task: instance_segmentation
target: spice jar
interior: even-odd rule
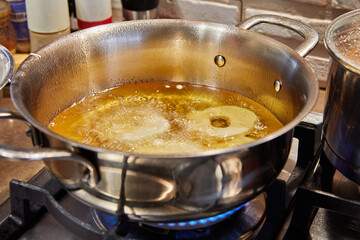
[[[75,5],[78,24],[79,29],[83,29],[103,24],[112,23],[112,9],[111,0],[75,0]]]
[[[9,3],[3,0],[0,0],[0,44],[7,48],[11,53],[15,53],[16,51],[16,34],[14,29],[11,23],[10,22],[10,17],[11,7]]]
[[[28,21],[28,25],[30,32],[30,46],[31,52],[36,51],[43,46],[57,39],[70,33],[70,22],[68,2],[67,0],[26,0],[26,9]]]

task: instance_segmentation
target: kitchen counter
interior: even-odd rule
[[[29,180],[45,166],[42,162],[11,162],[0,158],[0,204],[4,202],[9,196],[9,182],[14,179],[27,182]],[[12,146],[21,147],[32,147],[31,139],[25,136],[25,130],[28,128],[27,125],[20,121],[6,120],[1,120],[0,129],[0,141],[4,142]],[[319,96],[318,101],[313,110],[315,112],[322,113],[324,108],[325,100],[325,91],[321,89]],[[8,95],[5,94],[3,101],[0,104],[0,108],[15,109]],[[25,54],[14,54],[15,63],[16,67],[28,56]]]

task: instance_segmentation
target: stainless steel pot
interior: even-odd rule
[[[112,214],[124,214],[132,220],[157,222],[196,219],[212,216],[239,206],[258,195],[278,175],[287,159],[295,126],[310,112],[317,98],[318,84],[313,72],[303,58],[317,43],[318,37],[315,31],[299,22],[284,18],[271,16],[258,16],[245,22],[238,28],[218,24],[177,20],[158,20],[126,22],[102,26],[74,33],[56,41],[33,54],[20,65],[12,80],[11,89],[12,100],[20,114],[33,126],[33,141],[40,149],[16,149],[1,145],[0,155],[10,159],[45,160],[47,168],[69,191],[72,195],[89,205]],[[52,118],[65,108],[86,96],[108,88],[131,82],[156,80],[184,81],[232,90],[248,96],[271,110],[285,126],[281,129],[255,142],[238,147],[188,155],[163,156],[157,155],[141,155],[117,152],[85,145],[55,134],[46,127]],[[261,22],[267,22],[287,26],[302,34],[306,38],[296,51],[270,38],[245,30]],[[2,110],[2,117],[21,117],[13,112]]]
[[[11,75],[13,74],[15,65],[13,57],[9,51],[8,50],[8,49],[1,45],[0,46],[0,103],[1,103],[3,96],[3,88],[4,88],[6,84],[10,82]]]
[[[341,173],[358,184],[360,184],[360,105],[359,99],[360,83],[360,60],[355,61],[353,58],[356,53],[348,50],[344,52],[339,46],[341,40],[343,44],[351,44],[343,38],[339,39],[340,35],[353,30],[359,31],[360,23],[360,10],[354,10],[343,15],[332,21],[328,27],[325,34],[325,44],[331,57],[331,65],[328,78],[327,95],[327,101],[324,113],[324,151],[326,155],[332,163]],[[360,53],[360,42],[352,44],[353,49]],[[356,35],[360,38],[360,32]]]

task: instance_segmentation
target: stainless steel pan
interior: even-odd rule
[[[10,159],[45,160],[48,169],[69,191],[72,195],[89,205],[115,215],[124,214],[132,220],[147,221],[178,221],[208,217],[234,208],[257,196],[278,175],[287,159],[295,126],[310,112],[317,98],[318,84],[313,72],[303,58],[317,43],[318,37],[315,31],[303,24],[289,19],[265,15],[250,19],[237,28],[218,24],[180,20],[158,20],[125,22],[98,27],[74,33],[51,44],[33,54],[23,62],[14,75],[11,86],[11,96],[19,114],[3,110],[2,117],[22,117],[32,125],[34,144],[39,148],[29,149],[15,149],[8,146],[0,146],[0,155]],[[284,125],[282,129],[252,143],[234,148],[217,150],[189,155],[164,156],[158,155],[141,155],[117,152],[85,145],[55,134],[46,127],[50,120],[63,109],[87,95],[122,84],[138,81],[152,81],[157,80],[184,81],[227,89],[243,94],[263,105],[273,112]],[[302,34],[306,40],[295,51],[272,39],[247,30],[262,21],[286,26]]]
[[[342,15],[332,21],[327,28],[325,35],[325,45],[331,58],[331,64],[328,79],[328,84],[326,90],[327,100],[324,112],[324,152],[330,161],[343,175],[360,185],[360,114],[359,108],[360,72],[360,63],[358,55],[360,48],[359,42],[357,40],[360,35],[358,31],[360,19],[360,10],[358,9]],[[346,36],[347,33],[347,38],[339,38],[339,36]],[[345,47],[350,45],[352,49]],[[347,51],[341,50],[343,48],[347,49]],[[355,42],[350,40],[355,39]]]

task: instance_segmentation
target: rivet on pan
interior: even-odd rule
[[[83,170],[82,175],[82,181],[87,182],[90,178],[90,170],[86,168],[86,169]]]
[[[282,84],[279,80],[275,80],[274,83],[274,88],[277,93],[281,90]]]
[[[225,57],[221,55],[216,55],[218,56],[215,56],[214,60],[216,65],[219,67],[223,67],[226,63]]]
[[[27,137],[32,137],[32,130],[31,129],[27,129],[26,131],[25,129],[25,133]]]

